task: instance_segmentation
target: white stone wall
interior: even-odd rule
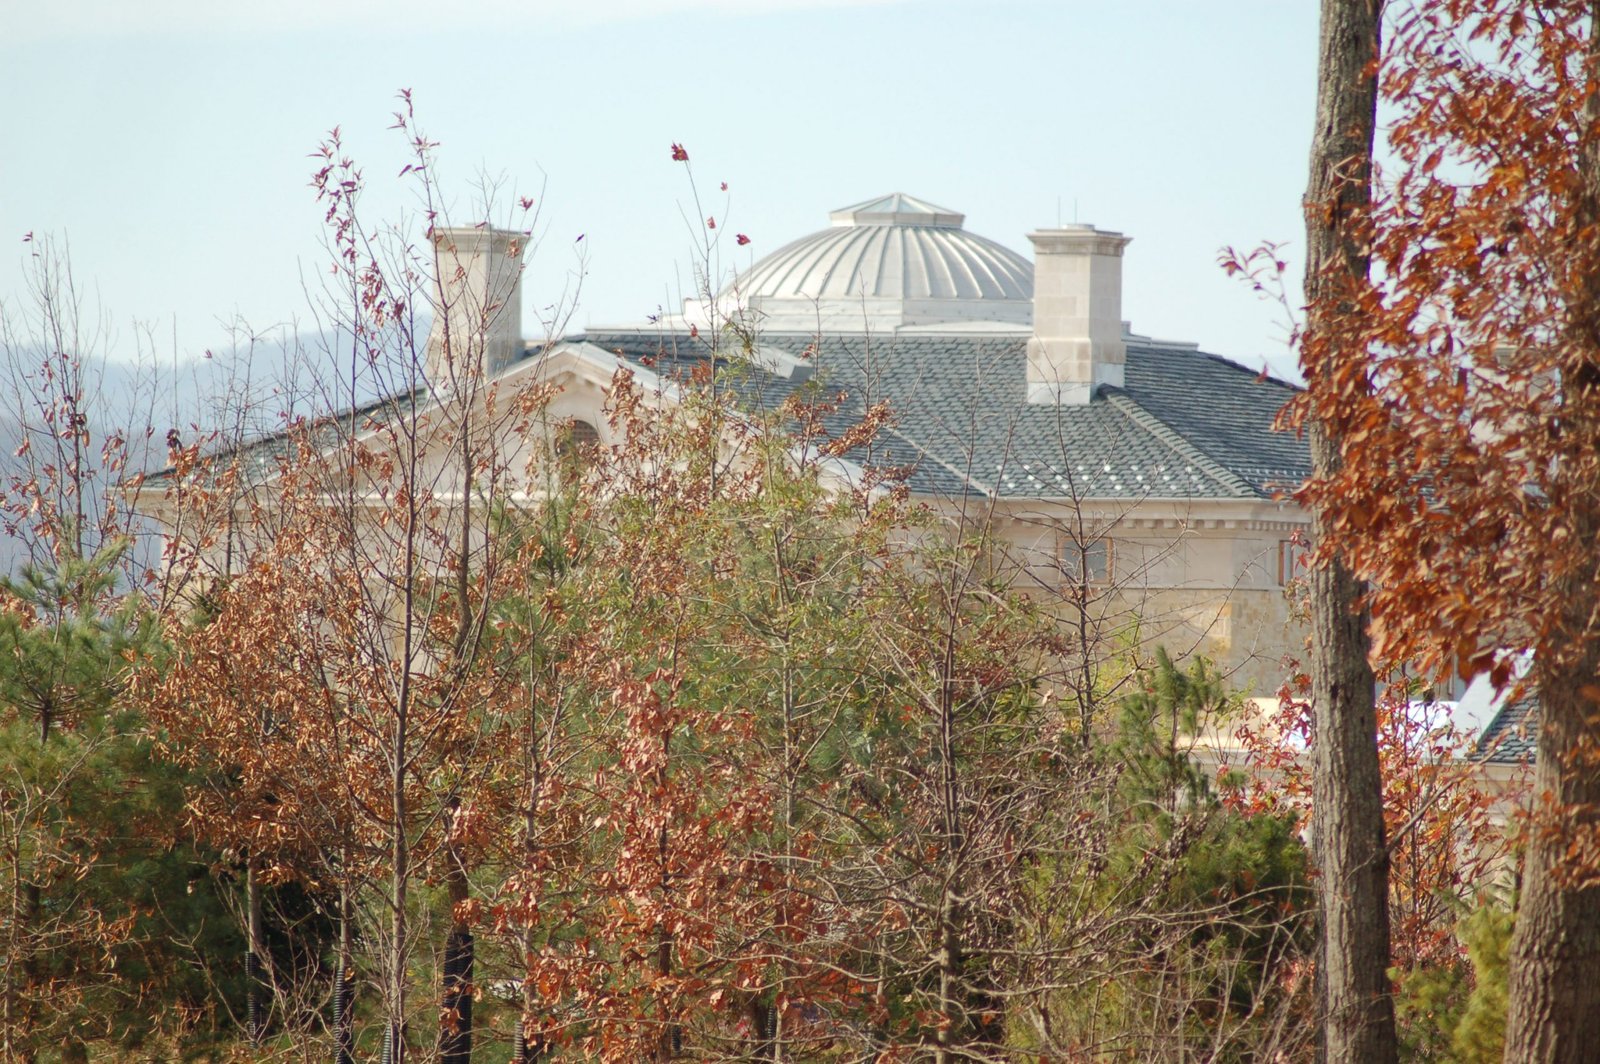
[[[1006,503],[996,522],[997,541],[1016,586],[1043,602],[1071,603],[1084,592],[1095,604],[1108,641],[1115,642],[1131,631],[1146,651],[1162,644],[1177,657],[1200,653],[1215,659],[1239,689],[1270,695],[1284,679],[1283,658],[1303,654],[1304,630],[1292,618],[1278,569],[1279,546],[1305,524],[1296,507],[1270,502],[1197,500],[1106,505],[1029,502]],[[1112,545],[1110,578],[1080,589],[1072,564],[1061,564],[1062,550],[1075,551],[1079,542],[1104,538]]]

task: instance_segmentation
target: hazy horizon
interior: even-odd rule
[[[532,335],[544,310],[582,282],[572,327],[640,321],[689,295],[697,262],[694,198],[671,144],[687,146],[705,213],[751,242],[721,248],[722,275],[826,225],[828,210],[896,189],[966,213],[968,228],[1028,255],[1027,231],[1075,218],[1129,234],[1124,313],[1138,333],[1190,341],[1254,368],[1283,354],[1282,312],[1215,265],[1220,247],[1286,239],[1293,276],[1315,60],[1315,11],[1261,0],[1238,4],[1227,19],[1176,1],[1116,6],[1007,0],[987,6],[907,1],[848,7],[831,0],[516,5],[495,0],[462,0],[441,25],[419,0],[380,7],[365,0],[219,11],[188,0],[164,0],[134,9],[97,0],[86,4],[0,6],[0,126],[9,149],[0,160],[0,300],[19,291],[25,233],[62,235],[126,342],[133,321],[150,325],[172,353],[194,355],[219,344],[228,323],[305,325],[305,291],[324,271],[320,208],[308,186],[316,144],[337,124],[368,179],[363,204],[378,219],[416,213],[411,190],[395,176],[406,161],[404,139],[387,128],[398,88],[412,88],[422,129],[437,142],[444,204],[468,220],[476,185],[496,186],[503,207],[526,195],[538,199],[540,244],[530,257],[523,321]]]

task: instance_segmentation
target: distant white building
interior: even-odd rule
[[[910,490],[939,507],[970,512],[979,500],[1022,568],[1018,578],[1040,596],[1087,586],[1103,615],[1137,617],[1144,642],[1165,642],[1175,654],[1205,651],[1255,694],[1273,694],[1283,679],[1282,658],[1301,651],[1302,629],[1290,618],[1283,587],[1297,569],[1296,537],[1309,523],[1299,507],[1279,494],[1304,476],[1310,465],[1304,442],[1272,428],[1293,387],[1184,344],[1134,334],[1123,315],[1120,264],[1130,238],[1082,224],[1032,232],[1033,260],[963,228],[963,214],[897,192],[830,212],[829,225],[765,256],[723,289],[712,308],[691,300],[680,317],[569,336],[542,357],[540,371],[567,385],[554,412],[606,435],[599,404],[613,368],[623,363],[646,379],[668,379],[711,355],[702,330],[733,313],[757,335],[753,380],[744,379],[745,402],[771,406],[801,387],[847,396],[835,420],[848,425],[871,403],[886,399],[897,419],[876,443],[875,462],[910,467]]]
[[[1185,344],[1135,334],[1124,317],[1120,266],[1130,238],[1083,224],[1031,232],[1032,259],[965,229],[962,214],[898,192],[831,212],[828,227],[800,238],[755,263],[707,304],[692,301],[668,320],[589,330],[551,343],[521,337],[521,235],[485,229],[442,229],[435,233],[441,282],[434,301],[457,312],[437,315],[424,372],[435,396],[451,393],[457,368],[480,365],[507,388],[533,378],[560,386],[546,416],[591,438],[610,443],[604,396],[619,366],[668,403],[675,378],[713,360],[714,323],[732,312],[757,338],[734,382],[741,402],[771,409],[804,388],[841,400],[830,421],[842,431],[875,402],[888,402],[895,420],[874,442],[871,463],[905,468],[909,490],[936,508],[989,521],[1018,585],[1070,615],[1085,608],[1129,645],[1164,643],[1175,656],[1206,652],[1252,695],[1272,695],[1284,678],[1283,657],[1302,650],[1303,629],[1291,618],[1283,587],[1294,576],[1306,514],[1280,494],[1309,471],[1306,445],[1272,426],[1293,387]],[[445,319],[480,323],[447,348],[439,326]],[[870,456],[847,452],[838,465],[845,478]],[[506,440],[500,451],[513,453],[530,442]]]

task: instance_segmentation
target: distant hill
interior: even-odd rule
[[[115,432],[126,441],[128,460],[123,475],[165,467],[170,437],[186,444],[210,440],[243,441],[282,431],[294,419],[348,406],[352,398],[348,367],[339,374],[327,338],[317,334],[288,334],[245,347],[208,351],[204,355],[161,367],[93,357],[84,363],[84,406],[96,468],[91,472],[103,491],[112,474],[97,467],[103,444]],[[0,371],[0,484],[9,492],[11,485],[47,460],[48,434],[39,397],[47,384],[42,349],[15,345],[5,350],[6,365]],[[11,573],[28,561],[35,546],[22,534],[0,537],[0,573]],[[367,369],[355,385],[354,399],[364,403],[383,391],[379,374]],[[139,562],[153,564],[160,548],[154,536],[140,537]],[[33,453],[25,457],[18,453],[27,437],[33,436]]]

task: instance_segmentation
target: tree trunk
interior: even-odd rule
[[[391,898],[389,956],[385,958],[386,1008],[388,1012],[383,1059],[386,1064],[404,1064],[406,1054],[405,1019],[408,974],[407,965],[410,943],[407,911],[410,875],[410,853],[408,836],[409,806],[406,791],[406,756],[410,747],[408,734],[409,676],[403,676],[390,752],[392,836],[390,840],[390,884]],[[402,657],[403,667],[409,668],[412,659],[408,645],[406,654]]]
[[[341,890],[339,929],[338,970],[335,977],[334,1003],[335,1064],[354,1064],[354,1006],[355,1002],[352,930],[352,911],[348,887]]]
[[[447,884],[451,926],[445,944],[439,1056],[441,1064],[469,1064],[472,1050],[474,939],[469,926],[458,917],[458,908],[468,898],[468,880],[460,854],[452,844],[448,854]]]
[[[1600,773],[1592,746],[1594,700],[1581,689],[1593,685],[1600,672],[1600,651],[1592,637],[1581,665],[1550,669],[1535,667],[1541,716],[1533,795],[1552,797],[1554,805],[1536,811],[1525,860],[1523,884],[1511,948],[1505,1061],[1517,1064],[1576,1064],[1594,1060],[1600,1046],[1600,887],[1569,882],[1567,877],[1576,872],[1593,885],[1596,869],[1573,869],[1566,847],[1575,832],[1595,832],[1595,810],[1600,807]],[[1594,605],[1592,586],[1586,599],[1572,604],[1587,615]],[[1590,535],[1600,535],[1600,522],[1590,521]],[[1566,823],[1551,823],[1546,817],[1562,818]]]
[[[263,930],[259,884],[252,865],[246,864],[246,940],[247,1014],[248,1039],[252,1047],[259,1047],[265,1034],[267,1004],[263,999],[264,979],[262,957]]]
[[[526,1032],[525,1024],[520,1023],[514,1035],[511,1058],[512,1064],[536,1064],[544,1058],[544,1043],[542,1037],[536,1036],[529,1038]]]
[[[664,1009],[662,1018],[664,1022],[659,1034],[656,1060],[669,1061],[677,1058],[682,1050],[682,1031],[670,1009]],[[664,980],[672,974],[672,955],[673,941],[670,931],[663,922],[658,928],[656,964],[656,974]],[[661,830],[661,849],[664,859],[666,851],[667,830],[664,826]]]
[[[657,1060],[664,1061],[676,1059],[682,1051],[682,1034],[680,1025],[676,1021],[676,1017],[669,1011],[663,1013],[664,1023],[659,1036],[657,1052]],[[672,975],[672,939],[670,931],[663,925],[658,932],[656,967],[657,975],[663,978]],[[664,839],[666,833],[664,827],[662,833]]]
[[[939,986],[938,1011],[941,1023],[935,1035],[934,1064],[948,1064],[959,1059],[958,1047],[964,1044],[967,1024],[961,985],[961,964],[960,941],[961,907],[952,885],[947,884],[941,897],[939,923],[939,947],[937,953]]]
[[[965,835],[961,814],[956,742],[956,622],[952,611],[945,634],[938,696],[941,824],[946,865],[940,900],[937,959],[939,984],[938,1010],[941,1024],[935,1036],[934,1064],[946,1064],[964,1058],[960,1050],[971,1037],[962,967],[966,913],[962,873],[965,856]]]
[[[780,1061],[778,1042],[778,1014],[775,1006],[763,1003],[758,996],[746,1004],[746,1018],[751,1030],[749,1059],[756,1061]]]
[[[543,1034],[534,1029],[538,1017],[539,995],[532,973],[538,946],[534,929],[530,926],[523,933],[523,976],[521,984],[521,1008],[513,1045],[512,1064],[538,1064],[545,1056],[546,1048]],[[536,855],[535,812],[537,801],[536,797],[530,799],[526,814],[524,843],[527,869],[533,869]],[[536,796],[539,791],[537,781],[531,790]],[[537,765],[534,776],[537,780]]]
[[[668,1061],[680,1057],[683,1047],[683,1035],[682,1028],[668,1003],[664,1008],[662,1018],[663,1024],[657,1040],[657,1061]],[[657,927],[656,973],[663,984],[673,973],[673,951],[674,941],[671,929],[664,920]],[[658,859],[660,870],[659,888],[663,905],[667,904],[673,888],[669,869],[670,843],[669,822],[664,820],[658,832]],[[656,778],[659,795],[667,795],[669,788],[668,766],[672,755],[672,733],[670,728],[662,738],[662,759]]]
[[[1338,562],[1311,572],[1313,631],[1313,844],[1319,874],[1318,887],[1322,933],[1321,968],[1323,1059],[1333,1064],[1393,1061],[1397,1059],[1393,1008],[1387,971],[1390,961],[1388,858],[1376,740],[1373,673],[1368,662],[1365,617],[1355,610],[1361,584]],[[1325,456],[1334,446],[1313,430],[1313,456]],[[1321,534],[1321,520],[1313,519],[1313,536]]]
[[[452,839],[446,846],[446,873],[450,929],[446,940],[443,967],[439,1052],[440,1064],[470,1064],[473,1039],[473,974],[476,946],[469,926],[460,916],[460,908],[469,898],[469,883],[465,857],[458,843]],[[457,631],[453,648],[459,668],[470,658],[473,627],[473,612],[470,592],[472,572],[472,477],[474,453],[468,405],[482,379],[474,375],[460,412],[461,422],[459,443],[461,463],[459,537],[455,552]],[[455,821],[460,811],[460,798],[453,794],[447,799],[450,834],[455,835]]]
[[[1569,515],[1571,542],[1584,545],[1589,553],[1558,585],[1564,606],[1554,646],[1542,647],[1532,668],[1541,712],[1534,789],[1536,802],[1548,797],[1554,803],[1536,810],[1525,859],[1523,886],[1511,948],[1505,1060],[1522,1064],[1571,1064],[1596,1059],[1600,1038],[1600,868],[1571,868],[1567,845],[1575,835],[1592,837],[1600,828],[1600,766],[1593,744],[1598,703],[1593,690],[1600,673],[1600,625],[1593,613],[1600,588],[1600,505],[1589,483],[1561,484],[1566,497],[1550,501]],[[1600,247],[1586,248],[1589,266],[1584,289],[1573,302],[1573,343],[1576,353],[1562,372],[1563,428],[1573,437],[1568,449],[1580,454],[1600,446]],[[1600,145],[1591,138],[1583,147],[1576,219],[1581,231],[1592,233],[1600,217]],[[1600,2],[1591,13],[1590,62],[1600,59]],[[1591,124],[1600,122],[1600,97],[1591,94],[1585,108]],[[1593,468],[1574,461],[1572,468]]]
[[[1384,1064],[1398,1059],[1393,1007],[1387,973],[1389,963],[1388,862],[1376,737],[1374,690],[1365,617],[1356,609],[1363,587],[1338,559],[1310,572],[1313,633],[1313,842],[1317,861],[1322,938],[1319,986],[1324,1059],[1331,1064]],[[1323,0],[1319,43],[1318,102],[1306,200],[1308,329],[1303,348],[1310,392],[1330,386],[1316,352],[1319,326],[1350,310],[1350,289],[1366,279],[1370,265],[1355,220],[1370,201],[1371,158],[1375,126],[1380,0]],[[1339,443],[1314,416],[1308,426],[1314,475],[1324,479],[1341,467]],[[1317,543],[1326,538],[1323,514],[1313,512],[1312,536]]]
[[[512,1064],[538,1064],[545,1056],[545,1043],[541,1034],[536,1033],[530,1037],[527,1030],[535,1015],[536,1003],[530,979],[524,978],[523,1007],[517,1028],[514,1035],[511,1059]]]
[[[539,813],[543,792],[545,761],[540,741],[541,725],[537,683],[529,699],[526,725],[527,743],[524,753],[528,784],[523,812],[522,839],[523,869],[530,882],[537,882],[536,872],[540,859]],[[512,1064],[536,1064],[545,1058],[548,1049],[539,1023],[540,995],[533,974],[539,943],[535,925],[531,921],[522,934],[522,979],[520,989],[520,1015],[513,1043]],[[550,708],[551,726],[559,717],[559,703],[553,700]]]
[[[23,890],[23,920],[19,940],[21,944],[23,981],[17,1029],[14,1033],[19,1044],[16,1059],[23,1064],[35,1064],[38,1050],[35,1033],[40,1011],[40,995],[47,993],[43,961],[43,949],[38,931],[42,909],[42,890],[36,882],[27,882]]]

